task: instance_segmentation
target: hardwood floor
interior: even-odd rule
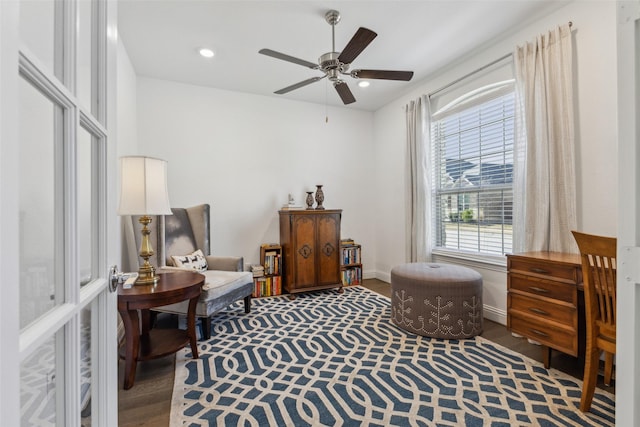
[[[119,361],[119,426],[127,427],[136,426],[154,427],[169,426],[170,409],[174,378],[175,357],[174,355],[150,361],[138,363],[136,377],[134,386],[128,390],[122,390],[124,365],[123,361]],[[526,339],[513,337],[506,327],[497,323],[485,319],[483,337],[537,361],[542,362],[542,352],[539,346],[528,343]],[[577,358],[553,350],[551,361],[552,367],[582,380],[583,370],[583,362]],[[390,287],[388,283],[373,279],[366,279],[363,286],[390,298]],[[175,327],[175,317],[169,316],[159,316],[159,327]],[[614,386],[607,387],[602,384],[602,377],[599,377],[598,387],[614,394]]]

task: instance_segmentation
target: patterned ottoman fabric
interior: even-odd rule
[[[470,338],[483,332],[482,277],[478,272],[468,268],[454,265],[437,263],[409,263],[394,267],[391,271],[391,292],[392,322],[400,328],[419,335],[435,338],[454,339]]]

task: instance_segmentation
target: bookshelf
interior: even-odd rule
[[[341,271],[342,281],[344,286],[357,285],[361,285],[362,281],[361,245],[356,243],[351,239],[342,239],[340,244],[341,250]]]
[[[254,277],[254,290],[252,297],[256,298],[280,295],[282,294],[282,247],[278,244],[263,244],[260,248],[260,266],[252,266],[252,270]]]

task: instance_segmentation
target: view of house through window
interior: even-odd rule
[[[512,251],[513,163],[514,125],[514,102],[513,81],[508,81],[483,87],[460,97],[432,115],[431,126],[433,157],[433,190],[434,248],[488,255],[503,255]]]

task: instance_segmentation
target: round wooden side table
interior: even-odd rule
[[[120,351],[120,356],[125,359],[124,389],[128,389],[133,386],[135,378],[137,362],[161,357],[174,353],[189,343],[191,347],[193,358],[198,358],[195,325],[195,310],[205,279],[204,275],[194,272],[179,271],[170,273],[159,273],[160,279],[156,285],[134,285],[129,289],[124,289],[120,284],[118,290],[118,310],[124,323],[126,344]],[[187,316],[187,330],[173,329],[152,329],[150,323],[151,316],[149,312],[152,308],[180,302],[189,299],[189,304]]]

